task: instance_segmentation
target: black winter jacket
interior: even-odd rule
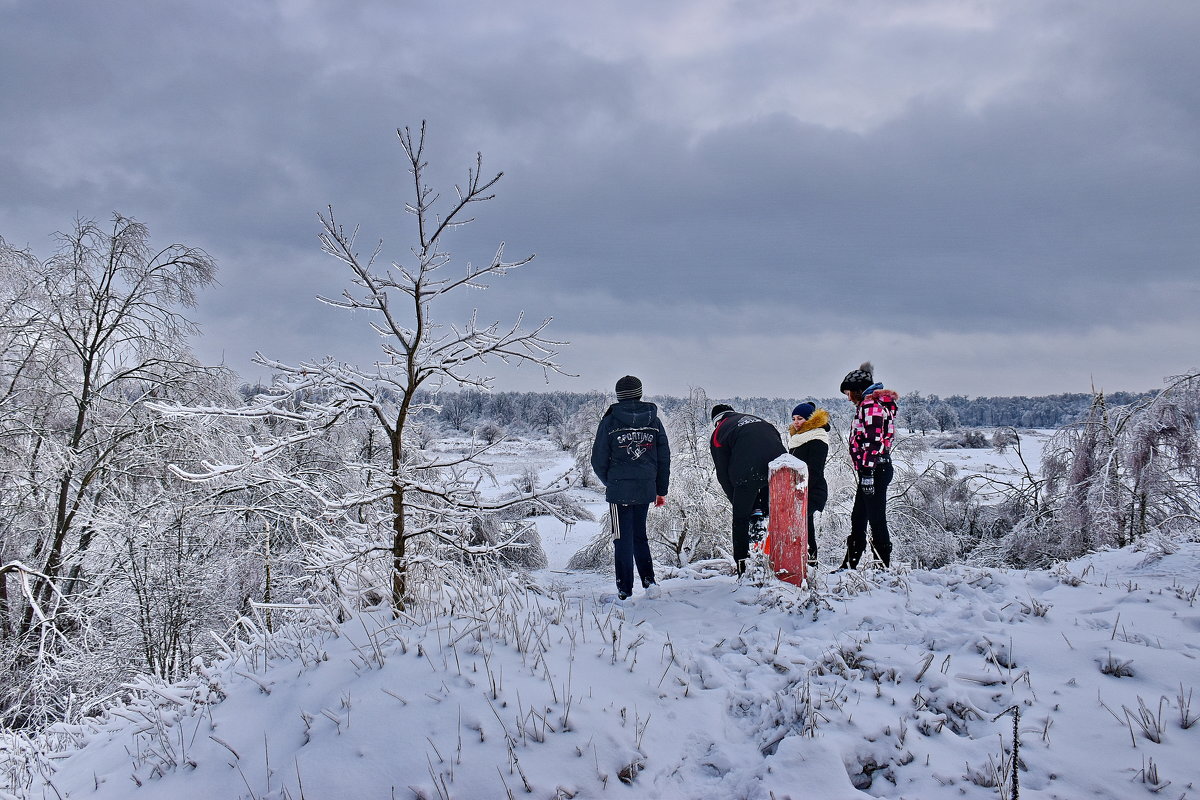
[[[637,400],[624,400],[610,406],[599,424],[591,455],[592,468],[606,488],[606,502],[625,505],[653,503],[657,496],[666,496],[669,488],[670,450],[667,436],[654,404]]]
[[[824,475],[824,469],[829,449],[829,442],[813,438],[796,447],[788,449],[790,453],[805,463],[808,468],[809,480],[809,507],[816,511],[824,511],[829,493],[826,479]]]
[[[739,485],[765,485],[769,477],[768,464],[785,451],[781,437],[775,426],[765,420],[751,415],[727,411],[717,422],[710,440],[710,448],[718,480],[727,497],[732,501],[734,486]]]

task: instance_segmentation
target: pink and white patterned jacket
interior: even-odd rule
[[[873,391],[869,390],[857,408],[851,432],[848,439],[849,451],[856,470],[873,469],[883,455],[889,457],[895,430],[894,419],[897,412],[898,394],[891,390],[880,388]]]

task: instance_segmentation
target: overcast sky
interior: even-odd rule
[[[533,263],[446,308],[445,322],[461,321],[477,305],[485,319],[552,318],[550,336],[571,342],[559,359],[578,378],[553,380],[552,388],[607,391],[626,372],[641,376],[649,395],[705,387],[710,395],[830,396],[845,373],[871,358],[878,378],[897,390],[974,396],[1151,389],[1200,362],[1200,2],[1166,1],[610,0],[603,2],[306,1],[113,2],[0,1],[0,236],[45,258],[76,216],[106,218],[116,211],[147,223],[157,245],[178,241],[210,251],[221,271],[193,314],[205,331],[195,350],[256,380],[266,373],[249,362],[255,350],[285,361],[333,355],[368,364],[377,354],[365,323],[312,299],[341,289],[347,275],[318,248],[316,214],[329,205],[367,241],[383,239],[386,259],[405,262],[413,239],[412,218],[402,212],[410,185],[395,130],[428,120],[431,176],[448,196],[481,150],[487,169],[504,172],[497,194],[448,245],[457,260],[481,262],[504,240],[508,257],[536,253]],[[497,368],[499,388],[544,390],[541,372]]]

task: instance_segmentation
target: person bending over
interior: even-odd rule
[[[711,413],[714,429],[710,441],[710,449],[719,483],[732,506],[732,537],[733,553],[738,575],[743,575],[749,551],[751,517],[757,512],[764,517],[769,513],[769,463],[785,451],[780,434],[773,424],[755,416],[736,412],[730,405],[719,404],[714,406]]]

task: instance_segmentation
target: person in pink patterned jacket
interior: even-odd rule
[[[889,566],[892,547],[886,519],[886,493],[893,476],[891,452],[898,395],[874,380],[872,363],[866,361],[859,368],[848,373],[839,389],[857,408],[848,442],[850,455],[857,475],[858,483],[851,515],[851,532],[847,539],[847,550],[841,569],[856,568],[866,548],[866,531],[870,526],[872,550],[885,567]]]

